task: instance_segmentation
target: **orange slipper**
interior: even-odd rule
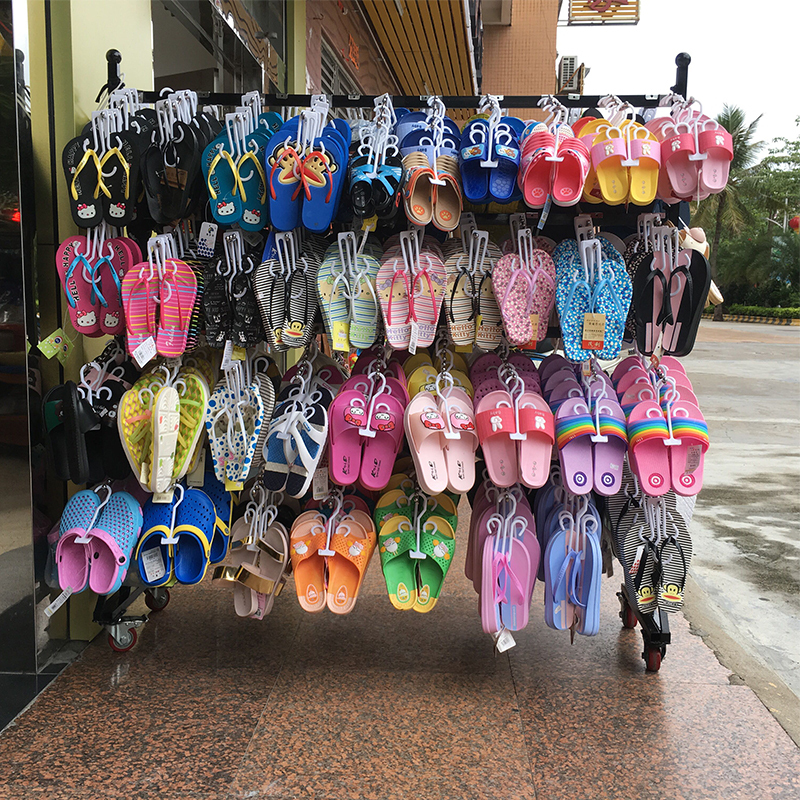
[[[328,558],[328,581],[327,604],[330,611],[339,614],[349,613],[354,607],[360,587],[376,545],[377,540],[374,531],[366,531],[354,518],[339,524],[331,539],[330,548],[335,552],[334,556]]]
[[[325,548],[327,538],[321,516],[317,515],[317,519],[308,519],[298,520],[292,528],[290,544],[290,554],[296,590],[301,607],[308,612],[322,611],[326,604],[325,573],[325,560],[318,551]]]

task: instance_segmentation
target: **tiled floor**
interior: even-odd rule
[[[386,597],[377,560],[372,564],[355,612],[346,617],[304,614],[289,591],[263,623],[236,618],[228,592],[209,585],[174,589],[170,607],[147,623],[134,650],[118,656],[99,638],[0,738],[0,799],[5,800],[224,800],[309,798],[315,800],[605,800],[784,800],[800,798],[800,752],[748,687],[729,684],[728,673],[682,618],[674,620],[673,642],[659,674],[645,674],[639,633],[620,628],[614,579],[605,582],[600,635],[569,642],[569,636],[547,629],[543,622],[541,588],[537,588],[531,623],[508,654],[496,657],[478,619],[476,596],[463,576],[463,546],[438,607],[428,616],[394,611]]]

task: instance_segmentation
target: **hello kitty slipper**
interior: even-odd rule
[[[76,235],[68,238],[62,242],[56,254],[56,264],[60,280],[65,292],[71,322],[77,331],[87,336],[100,336],[102,333],[99,319],[100,305],[91,283],[92,266],[87,257],[88,246],[86,237]]]

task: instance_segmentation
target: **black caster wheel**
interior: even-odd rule
[[[137,638],[137,631],[133,628],[129,628],[119,641],[110,632],[108,635],[108,641],[112,650],[120,653],[129,651],[136,644]]]
[[[150,610],[154,612],[159,612],[166,608],[170,601],[170,593],[168,589],[165,589],[161,595],[157,596],[149,592],[145,593],[145,603]]]

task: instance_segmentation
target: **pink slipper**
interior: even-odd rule
[[[435,397],[429,392],[420,392],[412,398],[405,410],[404,419],[404,427],[411,455],[416,467],[417,480],[425,493],[434,496],[442,493],[447,488],[448,476],[445,455],[445,440],[442,433],[445,428],[445,422],[438,408]]]
[[[337,485],[350,485],[356,482],[361,471],[362,447],[364,439],[360,434],[360,430],[366,428],[367,416],[366,400],[363,395],[355,389],[339,392],[332,402],[328,410],[329,426],[328,466],[331,481]]]
[[[585,494],[591,491],[593,483],[593,454],[591,438],[596,432],[587,404],[583,399],[571,399],[564,402],[559,408],[555,418],[555,430],[563,481],[569,491],[575,494]]]
[[[517,432],[514,412],[511,396],[507,391],[493,391],[484,396],[476,405],[476,425],[485,463],[492,482],[499,487],[509,487],[516,483],[519,475],[516,442],[510,438],[510,434]]]
[[[669,431],[661,408],[657,402],[645,399],[631,410],[627,423],[629,453],[632,457],[631,467],[637,473],[643,492],[650,496],[663,496],[670,488],[670,467],[668,449],[665,443],[669,438]]]
[[[527,270],[523,266],[518,255],[510,254],[498,259],[492,274],[492,285],[502,316],[506,336],[511,344],[522,345],[529,343],[534,335],[530,317],[533,298],[533,281]]]
[[[475,482],[475,452],[478,446],[478,441],[473,404],[466,391],[454,387],[447,398],[440,398],[439,409],[446,424],[445,433],[446,445],[445,456],[448,478],[448,490],[458,494],[464,494],[472,488]]]
[[[185,351],[189,325],[197,293],[197,280],[194,272],[185,262],[177,260],[167,260],[164,269],[164,275],[160,283],[160,317],[156,340],[157,350],[161,356],[174,358],[180,356]]]
[[[733,145],[730,133],[713,120],[707,120],[704,124],[705,128],[698,136],[699,152],[708,155],[702,163],[699,179],[702,189],[710,193],[719,193],[724,189],[728,181],[730,166],[733,156]],[[709,122],[717,127],[708,128]]]
[[[361,484],[370,491],[378,491],[385,488],[392,476],[396,456],[402,444],[404,428],[402,423],[405,406],[399,399],[383,392],[372,405],[372,412],[369,429],[375,433],[372,437],[364,437],[365,441],[359,474]]]
[[[555,438],[553,413],[543,398],[535,393],[525,392],[520,399],[519,419],[521,432],[526,434],[526,439],[519,441],[519,479],[528,488],[539,488],[545,484],[549,475],[552,448]]]
[[[681,440],[681,444],[668,447],[672,488],[678,495],[691,496],[698,494],[702,488],[704,455],[709,447],[708,427],[700,410],[695,404],[679,399],[671,405],[672,425],[673,437]]]
[[[127,336],[127,350],[131,354],[150,337],[156,338],[156,325],[155,321],[156,307],[154,289],[157,284],[157,277],[151,277],[152,266],[147,262],[141,262],[128,270],[122,282],[122,294]]]
[[[597,406],[595,410],[599,410],[599,435],[607,438],[607,442],[595,441],[593,454],[594,462],[594,475],[593,479],[594,489],[599,495],[610,496],[620,491],[624,459],[627,452],[627,434],[626,417],[619,403],[607,398],[597,400]]]
[[[90,336],[98,336],[102,334],[99,317],[101,305],[96,300],[92,301],[92,286],[84,273],[90,274],[92,266],[88,259],[88,246],[86,237],[77,235],[66,238],[60,245],[56,254],[57,271],[66,296],[70,318],[73,326],[79,333]]]

